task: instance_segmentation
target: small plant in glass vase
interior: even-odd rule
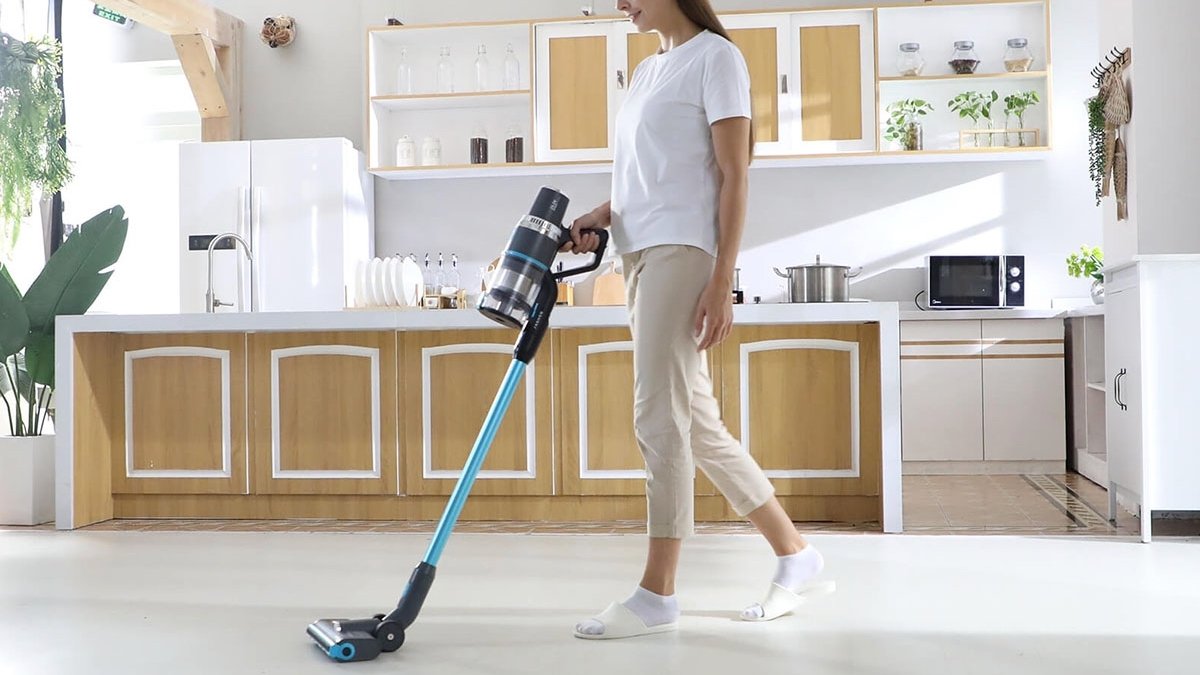
[[[992,118],[992,107],[999,99],[999,94],[994,90],[987,94],[973,91],[960,93],[948,102],[948,106],[951,111],[958,113],[960,118],[971,120],[977,133],[975,135],[975,147],[992,147],[993,134],[988,133],[993,127]]]
[[[1090,291],[1093,302],[1097,304],[1102,304],[1104,300],[1104,290],[1103,285],[1104,279],[1102,250],[1098,247],[1090,247],[1082,245],[1079,253],[1073,253],[1066,259],[1068,275],[1074,278],[1085,278],[1089,277],[1093,280]]]
[[[883,138],[888,141],[899,141],[904,151],[919,151],[923,149],[923,133],[919,118],[926,115],[934,109],[930,103],[920,99],[902,99],[889,105],[887,109],[889,116]]]
[[[1026,146],[1024,117],[1029,108],[1040,102],[1039,94],[1035,91],[1013,93],[1005,97],[1006,128],[1016,130],[1019,148]],[[1015,128],[1011,124],[1014,117],[1017,123]]]

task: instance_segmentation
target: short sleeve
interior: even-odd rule
[[[731,44],[726,48],[713,50],[706,62],[702,84],[702,102],[709,125],[723,119],[734,117],[751,117],[750,79],[748,69],[740,50]]]

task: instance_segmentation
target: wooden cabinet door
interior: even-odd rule
[[[108,397],[114,413],[110,420],[113,443],[112,486],[113,494],[243,494],[247,492],[246,431],[245,335],[239,334],[133,334],[116,336],[123,369],[113,378]]]
[[[901,381],[903,456],[904,461],[982,461],[984,457],[983,434],[983,374],[981,357],[981,325],[979,321],[906,321],[901,324]]]
[[[1066,421],[1064,343],[1064,326],[1061,320],[1005,320],[982,322],[983,352],[982,356],[984,460],[1037,460],[1066,462]]]
[[[634,431],[634,377],[631,334],[628,328],[583,328],[555,330],[555,384],[557,416],[557,436],[562,479],[559,488],[564,495],[640,495],[645,493],[645,465]],[[701,472],[697,472],[696,495],[716,495],[715,487]],[[709,357],[710,374],[716,363],[716,351],[711,351]],[[713,376],[715,394],[719,394],[719,377]]]
[[[791,70],[795,83],[790,104],[796,112],[790,128],[794,150],[802,154],[877,150],[874,36],[874,15],[870,10],[797,13],[792,16]]]
[[[535,62],[534,85],[535,111],[534,160],[540,162],[579,161],[603,161],[612,159],[611,143],[618,91],[627,84],[628,74],[624,72],[624,40],[615,39],[615,23],[610,21],[535,24]]]
[[[785,130],[791,123],[787,110],[787,95],[795,79],[789,73],[791,47],[789,37],[791,18],[786,14],[754,14],[750,15],[733,15],[722,17],[722,22],[745,59],[750,76],[752,113],[756,139],[755,156],[781,155],[795,152]]]
[[[253,487],[255,494],[324,494],[373,495],[398,493],[397,390],[396,334],[392,332],[257,333],[250,336],[251,439],[253,463]]]
[[[727,426],[742,442],[770,477],[781,495],[854,495],[875,496],[879,494],[882,445],[879,337],[877,324],[851,324],[845,325],[737,326],[721,348],[724,416]]]
[[[446,495],[452,491],[512,361],[517,331],[501,330],[451,330],[402,332],[402,399],[405,490],[407,494]],[[551,340],[545,341],[537,358],[528,367],[514,395],[475,482],[472,495],[549,495],[553,492],[551,380]]]

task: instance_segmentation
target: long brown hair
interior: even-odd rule
[[[688,19],[699,26],[712,32],[733,43],[732,38],[721,22],[711,4],[710,0],[676,0],[681,11]],[[749,139],[749,161],[753,161],[755,142],[754,120],[751,115]]]

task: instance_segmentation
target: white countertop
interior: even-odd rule
[[[983,310],[908,310],[900,312],[900,320],[906,321],[957,320],[992,320],[1015,319],[1050,319],[1061,318],[1065,316],[1064,310],[1056,309],[985,309]]]
[[[1084,306],[1069,310],[1066,314],[1066,318],[1078,318],[1096,316],[1103,316],[1105,313],[1104,305],[1092,305]]]
[[[57,330],[64,333],[82,332],[195,332],[365,330],[421,330],[502,328],[473,309],[458,310],[354,310],[319,312],[284,312],[164,314],[129,315],[99,314],[58,317]],[[900,314],[898,303],[868,302],[864,303],[776,304],[738,305],[733,308],[735,324],[780,324],[897,322]],[[600,307],[558,307],[551,316],[551,328],[598,327],[626,326],[629,322],[625,306]]]

